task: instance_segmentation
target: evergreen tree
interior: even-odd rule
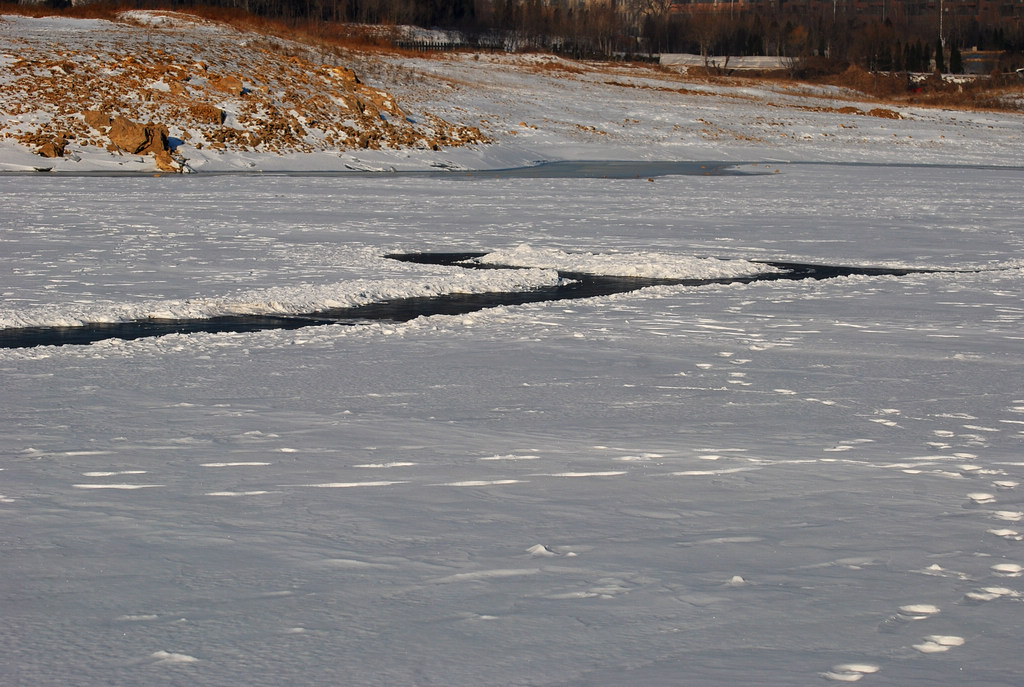
[[[939,73],[945,73],[946,69],[944,55],[944,51],[941,39],[936,43],[935,59],[936,71]]]
[[[917,72],[926,71],[922,67],[923,56],[924,50],[920,40],[912,44],[908,43],[907,48],[908,53],[906,69],[911,72]]]
[[[951,48],[950,61],[950,72],[954,74],[963,74],[963,65],[961,52],[958,47],[954,46]]]

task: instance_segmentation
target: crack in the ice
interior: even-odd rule
[[[209,333],[243,333],[267,330],[287,330],[332,324],[355,325],[375,321],[405,322],[422,316],[466,314],[493,307],[612,295],[660,285],[699,286],[813,279],[818,280],[850,276],[900,276],[941,271],[932,269],[861,267],[770,261],[751,261],[771,269],[762,273],[722,278],[684,279],[608,276],[559,271],[559,281],[556,285],[523,291],[470,294],[455,293],[436,296],[400,298],[345,308],[338,308],[293,315],[237,315],[180,319],[151,318],[121,322],[97,322],[75,326],[25,327],[0,330],[0,348],[23,348],[47,345],[82,345],[109,339],[130,340],[174,334]],[[476,269],[509,269],[509,266],[483,265],[471,261],[487,254],[481,252],[429,253],[391,254],[386,258],[412,263],[457,266]]]

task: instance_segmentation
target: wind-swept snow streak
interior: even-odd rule
[[[394,299],[432,297],[450,294],[472,294],[523,291],[554,285],[560,281],[557,272],[545,269],[528,270],[458,271],[445,277],[373,280],[365,279],[321,285],[312,284],[245,291],[234,295],[177,300],[130,303],[55,304],[26,310],[0,309],[0,328],[53,327],[75,327],[93,323],[117,323],[150,320],[191,320],[240,315],[283,316],[348,308]]]
[[[646,252],[597,254],[591,253],[570,253],[555,249],[534,247],[528,244],[521,244],[513,248],[495,251],[478,259],[479,264],[552,269],[567,272],[658,279],[725,279],[781,271],[777,268],[744,260],[726,260],[714,258]]]

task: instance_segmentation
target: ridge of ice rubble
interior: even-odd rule
[[[729,278],[781,271],[776,268],[742,259],[723,259],[711,257],[684,256],[647,252],[613,253],[604,254],[584,253],[567,253],[557,249],[539,248],[523,243],[513,248],[495,251],[477,259],[482,264],[535,268],[558,269],[563,271],[612,276],[671,279],[706,279]]]
[[[0,328],[80,326],[87,323],[120,322],[150,319],[207,319],[220,316],[243,315],[293,315],[362,305],[392,299],[431,296],[458,293],[478,293],[523,291],[557,284],[560,278],[554,270],[530,269],[528,270],[464,271],[425,280],[391,279],[377,281],[366,279],[319,285],[310,284],[245,291],[231,296],[132,303],[56,304],[24,310],[0,310]]]

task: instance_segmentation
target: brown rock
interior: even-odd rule
[[[241,80],[233,76],[227,76],[216,80],[211,81],[211,85],[218,90],[234,95],[242,95],[245,89]]]
[[[147,145],[141,152],[142,154],[151,153],[155,155],[162,153],[170,153],[170,148],[169,133],[166,125],[150,123],[145,127],[149,141]]]
[[[384,91],[379,90],[366,87],[361,87],[359,91],[362,98],[359,99],[361,106],[361,110],[365,113],[368,109],[372,115],[379,116],[380,110],[394,116],[404,119],[405,115],[400,108],[392,95]]]
[[[351,69],[343,67],[333,67],[329,69],[333,76],[346,84],[352,85],[356,85],[361,83],[354,71]]]
[[[873,108],[868,113],[869,116],[887,119],[901,119],[903,118],[901,114],[895,111],[885,108]]]
[[[120,149],[131,154],[141,152],[150,142],[144,126],[122,116],[119,116],[112,121],[108,136],[112,143]]]
[[[223,124],[225,117],[225,113],[220,109],[212,105],[205,103],[194,103],[189,105],[189,113],[198,122],[219,125]]]
[[[111,126],[111,119],[109,115],[103,112],[95,110],[89,110],[84,113],[84,117],[86,124],[97,131],[101,131],[105,128]]]
[[[120,116],[113,120],[108,136],[111,142],[119,149],[131,154],[143,154],[169,150],[168,132],[166,126],[153,124],[142,125]]]
[[[179,171],[179,166],[172,158],[169,151],[165,150],[159,150],[154,155],[155,161],[158,169],[162,171]]]
[[[66,142],[64,139],[57,139],[45,143],[37,150],[37,154],[43,157],[50,158],[64,157]]]

